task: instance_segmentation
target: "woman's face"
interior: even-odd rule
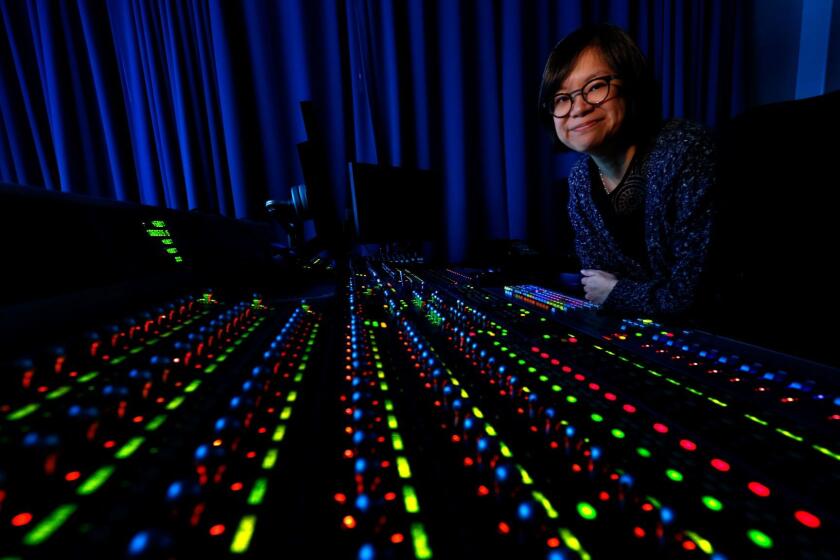
[[[605,101],[596,106],[588,104],[580,94],[574,96],[570,113],[563,117],[554,117],[554,123],[557,136],[564,145],[573,151],[590,154],[601,154],[610,150],[611,141],[617,137],[625,116],[625,100],[619,94],[621,79],[614,79],[610,84],[609,94]],[[555,94],[576,92],[595,77],[614,75],[614,71],[603,57],[599,49],[590,47],[581,52],[572,70]]]

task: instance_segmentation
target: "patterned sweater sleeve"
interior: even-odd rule
[[[666,251],[670,256],[670,262],[665,274],[654,275],[651,279],[640,281],[621,278],[604,303],[604,309],[620,312],[631,312],[647,314],[676,314],[688,310],[695,301],[701,276],[708,252],[713,220],[713,210],[711,194],[716,175],[716,162],[714,146],[709,134],[704,132],[694,139],[690,147],[685,151],[681,162],[674,162],[677,169],[674,179],[676,213]]]
[[[606,266],[603,256],[604,250],[602,244],[598,242],[599,236],[597,230],[593,224],[591,218],[583,207],[581,198],[588,192],[585,160],[581,159],[573,166],[570,177],[570,193],[568,203],[568,212],[571,225],[574,232],[574,247],[582,268],[602,269]]]

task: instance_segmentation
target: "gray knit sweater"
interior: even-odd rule
[[[647,248],[647,263],[642,263],[624,255],[608,230],[591,196],[591,174],[586,155],[574,164],[569,179],[569,215],[575,234],[575,248],[583,268],[598,269],[616,274],[619,281],[602,306],[606,310],[658,315],[686,312],[696,301],[700,278],[707,256],[713,218],[711,191],[716,175],[715,149],[709,133],[699,125],[685,121],[671,120],[664,125],[640,163],[641,175],[646,178],[645,211],[645,241]]]

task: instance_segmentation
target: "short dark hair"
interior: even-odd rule
[[[621,28],[608,24],[596,24],[582,27],[572,32],[554,46],[545,65],[539,95],[539,121],[550,130],[556,147],[560,150],[565,149],[556,134],[551,110],[554,94],[571,72],[581,53],[592,46],[598,49],[617,76],[622,79],[622,94],[628,106],[621,132],[634,142],[640,142],[652,136],[662,123],[661,106],[659,89],[647,60],[634,40]]]

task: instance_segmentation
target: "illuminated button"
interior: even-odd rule
[[[766,486],[760,483],[756,482],[750,482],[748,485],[749,490],[755,494],[760,497],[768,497],[770,494],[770,489]]]
[[[764,533],[760,531],[755,529],[750,529],[747,533],[748,538],[757,546],[761,548],[769,549],[773,547],[773,540],[769,536]]]
[[[355,504],[358,509],[363,512],[367,511],[370,505],[370,501],[367,495],[362,494],[357,497]]]
[[[149,532],[143,531],[136,534],[132,539],[129,544],[129,554],[134,555],[139,555],[147,549],[149,542]]]
[[[360,548],[358,556],[358,560],[373,560],[375,556],[374,553],[374,549],[372,545],[367,543]]]
[[[644,529],[638,526],[636,526],[633,530],[634,536],[638,538],[642,538],[644,537],[646,533]]]
[[[14,516],[11,520],[11,524],[16,527],[20,527],[26,525],[31,522],[32,518],[32,514],[24,512],[26,513],[21,513]]]
[[[730,469],[730,465],[726,462],[720,459],[715,458],[711,460],[712,467],[722,472],[728,472]]]
[[[796,519],[801,523],[807,527],[812,528],[819,528],[821,524],[820,519],[814,515],[806,511],[802,510],[799,510],[794,513]]]
[[[684,449],[688,451],[694,451],[697,449],[697,445],[693,442],[689,440],[685,439],[681,440],[680,441],[680,446]]]
[[[579,502],[577,505],[577,510],[580,516],[585,519],[590,520],[594,520],[597,516],[597,512],[594,507],[590,504],[586,502]]]

